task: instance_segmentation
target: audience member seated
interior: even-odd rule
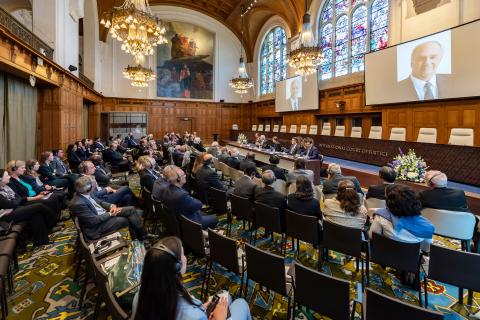
[[[255,201],[262,203],[271,207],[278,208],[283,222],[284,220],[286,204],[286,200],[285,195],[277,191],[271,186],[276,180],[274,173],[270,170],[267,170],[262,173],[262,181],[265,187],[257,187],[255,190]]]
[[[392,167],[388,166],[382,166],[379,171],[379,176],[383,183],[378,185],[373,185],[369,186],[366,196],[366,198],[375,198],[385,200],[385,191],[386,187],[394,183],[396,178],[396,172]]]
[[[288,151],[289,154],[295,156],[293,155],[297,155],[299,153],[300,147],[299,143],[298,138],[294,137],[291,140],[291,145]]]
[[[306,162],[303,158],[299,158],[295,160],[294,165],[294,170],[287,173],[287,185],[289,185],[296,182],[297,177],[300,176],[306,176],[312,183],[313,185],[314,181],[314,172],[311,170],[307,170],[306,167]]]
[[[16,223],[25,222],[33,237],[33,245],[37,246],[49,244],[48,232],[52,225],[52,216],[51,209],[42,203],[36,202],[27,202],[27,199],[16,194],[8,185],[10,178],[7,171],[3,169],[0,169],[0,211],[1,209],[3,214],[0,218],[0,221]]]
[[[230,151],[230,156],[226,161],[226,163],[228,166],[238,170],[240,170],[240,156],[237,148],[232,148]]]
[[[82,161],[78,156],[76,152],[77,148],[78,147],[74,144],[69,144],[67,148],[67,158],[70,168],[72,168],[72,170],[77,171],[78,166]]]
[[[211,146],[207,149],[207,153],[211,154],[214,157],[218,157],[219,151],[219,145],[217,141],[213,141],[215,142],[212,142]]]
[[[136,203],[136,198],[130,188],[126,186],[122,186],[115,189],[109,186],[105,187],[100,187],[97,182],[94,175],[96,170],[95,165],[90,161],[83,161],[79,166],[79,173],[83,176],[88,176],[92,181],[93,188],[92,193],[95,197],[102,201],[115,204],[115,205],[132,206]]]
[[[324,204],[324,214],[325,220],[331,222],[349,227],[362,229],[366,223],[367,215],[367,210],[360,202],[360,198],[357,192],[356,192],[354,183],[350,180],[343,180],[339,182],[338,190],[336,198],[329,199],[325,199]]]
[[[245,171],[247,167],[252,167],[256,169],[255,157],[255,153],[251,152],[247,152],[247,153],[244,159],[240,161],[239,168],[239,170]]]
[[[69,192],[72,196],[74,191],[73,180],[66,177],[55,176],[54,172],[50,165],[54,158],[52,152],[46,151],[41,154],[41,164],[38,171],[40,175],[40,180],[45,184],[62,188],[67,187],[69,188]]]
[[[210,167],[213,161],[212,155],[205,153],[203,156],[203,166],[198,169],[195,176],[198,189],[208,192],[211,188],[215,188],[221,190],[225,190],[224,186],[220,180],[219,175],[213,170]]]
[[[150,192],[152,192],[155,181],[160,178],[160,172],[155,171],[155,167],[156,163],[154,159],[148,156],[141,156],[137,161],[137,170],[140,177],[140,184],[142,188],[144,188]]]
[[[93,154],[90,158],[95,167],[95,171],[94,176],[96,181],[100,187],[104,187],[111,186],[115,188],[126,185],[127,186],[129,185],[128,181],[118,181],[120,180],[113,181],[111,172],[104,164],[101,154]]]
[[[386,208],[379,209],[375,211],[373,220],[369,230],[370,236],[374,233],[380,234],[398,241],[412,243],[421,243],[421,247],[423,251],[428,252],[432,239],[434,227],[429,220],[421,216],[422,205],[417,194],[410,187],[403,185],[391,185],[386,188]]]
[[[448,181],[447,175],[439,171],[427,171],[425,175],[425,182],[431,188],[428,190],[424,190],[419,193],[420,200],[424,208],[429,208],[453,211],[465,211],[470,212],[470,210],[467,203],[466,196],[463,190],[447,187]]]
[[[221,147],[220,150],[220,152],[217,157],[219,161],[220,162],[227,163],[227,160],[229,157],[228,149],[225,147]]]
[[[201,153],[197,153],[196,157],[195,155],[195,160],[191,168],[191,172],[190,172],[193,177],[195,177],[198,171],[203,165],[203,160],[205,153],[203,152]]]
[[[280,142],[279,141],[277,136],[273,136],[272,138],[271,149],[272,151],[279,152],[282,150],[282,146]]]
[[[92,147],[93,151],[98,152],[98,151],[102,151],[106,149],[105,145],[102,143],[100,137],[95,137],[94,140]]]
[[[105,161],[109,162],[113,166],[111,167],[116,167],[121,171],[130,171],[131,167],[129,162],[126,157],[121,154],[117,149],[119,145],[117,142],[113,142],[110,146],[105,152]]]
[[[176,145],[173,154],[173,160],[174,164],[182,168],[183,164],[186,151],[186,146],[184,145]]]
[[[266,165],[262,167],[262,169],[263,171],[268,170],[270,170],[274,172],[276,179],[280,179],[285,181],[287,180],[284,170],[278,167],[277,165],[279,164],[280,160],[280,158],[276,155],[272,155],[274,154],[270,155],[269,160],[270,165]]]
[[[128,207],[118,207],[114,204],[102,201],[98,199],[93,195],[92,190],[94,189],[93,180],[87,176],[82,176],[76,180],[75,185],[76,193],[70,204],[70,210],[74,216],[78,218],[82,231],[88,240],[95,240],[105,235],[126,227],[129,228],[131,238],[142,241],[156,237],[147,233],[135,208],[130,206]]]
[[[131,149],[139,147],[139,145],[135,140],[133,132],[130,131],[128,135],[125,138],[125,143],[127,144],[127,148]]]
[[[184,286],[181,279],[186,272],[187,262],[181,240],[175,237],[165,237],[158,242],[146,253],[141,279],[141,285],[133,301],[132,308],[132,320],[153,320],[157,319],[174,320],[226,320],[229,312],[231,316],[227,319],[238,320],[251,320],[248,303],[243,299],[236,299],[230,304],[231,298],[222,297],[209,317],[206,312],[208,302],[204,304],[192,296]]]
[[[25,161],[25,165],[26,169],[25,172],[21,177],[22,180],[31,185],[35,192],[39,193],[45,191],[53,191],[62,195],[66,193],[62,190],[56,190],[51,186],[47,184],[43,184],[38,173],[40,166],[39,162],[34,159]]]
[[[244,176],[243,176],[235,182],[235,186],[233,190],[233,194],[250,199],[253,203],[255,195],[255,189],[257,188],[257,184],[253,180],[254,177],[256,177],[257,172],[255,168],[250,166],[245,168],[244,172]]]
[[[291,210],[298,213],[306,215],[315,216],[318,220],[322,220],[322,213],[320,209],[320,205],[319,200],[314,198],[314,192],[313,185],[309,179],[305,176],[298,176],[296,180],[296,192],[288,195],[287,198],[287,209]]]
[[[191,220],[201,224],[204,229],[213,228],[217,225],[218,221],[216,215],[203,215],[201,211],[202,205],[201,201],[191,196],[183,187],[186,182],[186,175],[183,170],[176,166],[171,165],[164,168],[164,177],[168,184],[155,182],[152,194],[152,198],[163,202],[166,207],[179,218],[182,215]]]
[[[200,137],[195,137],[193,141],[193,148],[200,152],[206,152],[206,150],[201,141]]]
[[[78,157],[81,161],[83,161],[87,160],[89,156],[88,152],[85,147],[82,141],[76,141],[75,144],[77,147],[76,151],[75,152]]]
[[[317,147],[314,144],[314,142],[312,138],[309,137],[304,140],[304,146],[305,150],[302,154],[306,159],[313,160],[322,160],[323,158],[323,156],[319,154]]]
[[[327,171],[328,175],[327,179],[323,181],[323,187],[322,192],[325,194],[332,194],[337,193],[338,185],[340,181],[345,180],[350,180],[355,184],[355,189],[358,193],[363,194],[360,184],[357,178],[352,176],[343,176],[341,171],[341,167],[337,164],[331,163],[328,167]]]

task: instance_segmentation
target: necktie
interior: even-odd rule
[[[435,97],[433,91],[433,85],[429,82],[428,81],[425,83],[424,90],[424,100],[428,100],[435,99]]]

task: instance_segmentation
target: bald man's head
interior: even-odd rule
[[[414,77],[424,81],[429,81],[436,73],[439,65],[444,55],[444,51],[442,46],[439,42],[435,41],[429,41],[416,46],[412,52],[411,59],[411,64],[412,74]]]
[[[213,157],[211,154],[207,153],[205,155],[204,153],[203,160],[203,164],[206,165],[211,165]]]

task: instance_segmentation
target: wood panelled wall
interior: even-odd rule
[[[451,128],[474,128],[474,146],[480,146],[480,99],[463,99],[426,103],[416,103],[380,106],[364,106],[364,85],[346,87],[322,91],[319,96],[321,109],[303,112],[281,113],[275,113],[275,100],[270,100],[252,103],[252,124],[267,123],[274,119],[281,119],[280,123],[288,125],[293,124],[315,124],[319,125],[319,133],[323,119],[328,119],[332,127],[332,135],[333,135],[337,118],[343,118],[346,131],[346,135],[350,135],[353,118],[361,118],[363,130],[362,136],[367,138],[370,129],[372,117],[382,116],[383,139],[389,139],[391,128],[400,127],[406,128],[407,136],[407,141],[416,141],[420,127],[437,128],[437,143],[447,144]],[[335,104],[339,101],[344,101],[346,107],[339,109]]]

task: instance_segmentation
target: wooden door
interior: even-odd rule
[[[193,120],[190,118],[178,118],[177,125],[177,126],[174,131],[179,133],[183,135],[187,130],[190,133],[192,133],[193,129]]]

